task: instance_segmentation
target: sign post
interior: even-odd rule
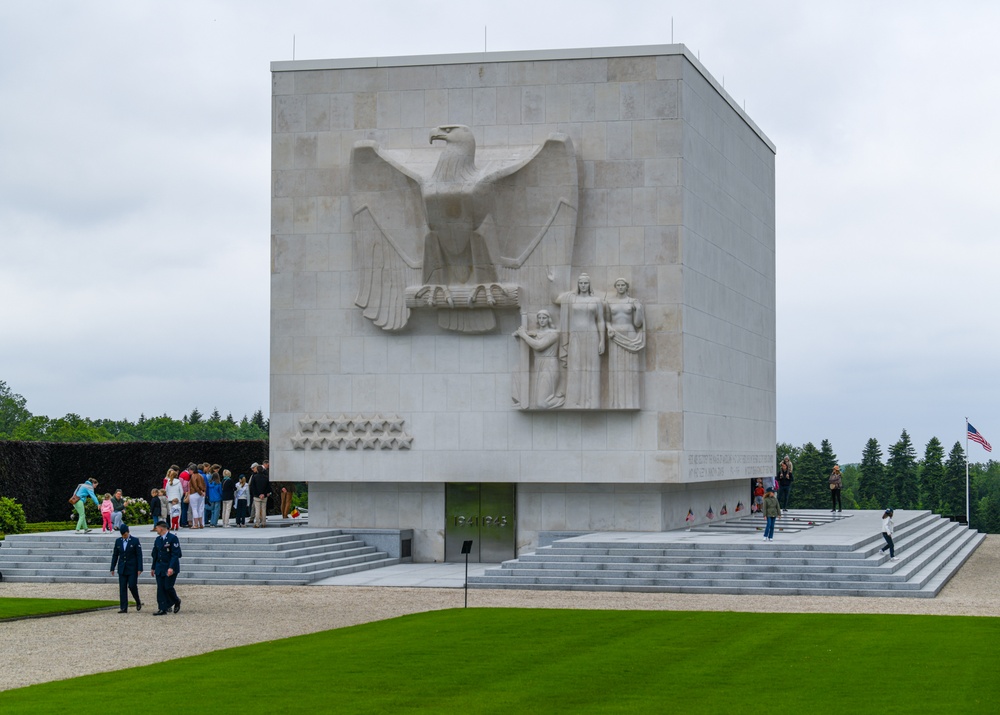
[[[473,540],[465,540],[463,543],[461,553],[465,555],[465,578],[464,589],[465,603],[464,607],[467,608],[468,604],[468,571],[469,555],[471,552]]]

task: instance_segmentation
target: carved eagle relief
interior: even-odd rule
[[[477,166],[476,141],[470,128],[460,125],[441,125],[430,132],[430,149],[389,150],[372,141],[358,141],[352,149],[350,170],[356,261],[360,274],[356,304],[375,325],[389,332],[405,328],[412,308],[434,308],[441,328],[466,333],[484,333],[496,327],[495,308],[548,303],[547,267],[569,269],[576,227],[579,187],[577,162],[570,138],[554,133],[539,147],[493,147],[481,150],[482,165]],[[433,145],[437,140],[446,143],[440,151]]]

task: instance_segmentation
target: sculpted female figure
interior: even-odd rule
[[[601,381],[600,357],[605,351],[605,328],[604,306],[602,300],[593,294],[590,277],[584,273],[579,276],[576,290],[560,294],[554,302],[561,306],[561,323],[560,358],[566,365],[565,408],[600,409]]]
[[[533,332],[526,331],[524,327],[519,327],[514,336],[524,341],[534,352],[534,362],[531,379],[531,397],[533,406],[542,409],[550,409],[562,406],[566,399],[559,392],[560,365],[558,355],[559,333],[552,325],[549,310],[538,310],[536,321],[539,328]]]
[[[609,407],[613,409],[636,409],[640,408],[641,378],[643,370],[643,350],[645,346],[644,317],[642,304],[629,295],[629,283],[620,277],[615,282],[616,295],[607,299],[608,322],[607,331],[611,344],[609,351]]]

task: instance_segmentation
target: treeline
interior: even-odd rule
[[[921,459],[907,432],[903,430],[899,440],[884,453],[878,441],[873,438],[866,443],[860,464],[840,464],[843,475],[842,500],[845,509],[925,509],[949,517],[966,515],[966,455],[961,442],[956,442],[946,456],[944,447],[937,437],[928,440]],[[786,443],[777,443],[776,464],[786,455],[792,459],[795,478],[790,502],[793,508],[830,509],[829,476],[838,460],[829,441],[824,439],[818,449],[811,441],[798,448]],[[970,526],[983,532],[1000,533],[1000,463],[990,460],[986,464],[969,464],[970,504]]]
[[[250,417],[244,416],[238,421],[230,413],[223,417],[216,408],[207,418],[196,408],[178,420],[165,415],[149,418],[142,414],[136,423],[128,420],[91,419],[72,413],[56,418],[33,414],[27,409],[25,398],[11,391],[5,382],[0,381],[0,440],[46,442],[69,442],[80,443],[245,440],[255,441],[267,440],[269,423],[259,409]]]

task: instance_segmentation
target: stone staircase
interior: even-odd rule
[[[184,584],[248,585],[303,585],[326,578],[400,563],[409,559],[393,558],[351,535],[335,529],[269,529],[259,533],[255,530],[239,531],[207,530],[196,535],[183,530],[179,533],[183,556],[181,560],[181,579]],[[117,577],[109,574],[114,537],[96,531],[82,536],[69,532],[10,535],[0,543],[0,569],[6,582],[52,582],[117,583]],[[142,580],[149,576],[150,556],[155,536],[147,527],[136,527],[132,535],[140,539],[143,550],[145,571]]]
[[[729,594],[934,597],[986,536],[928,512],[909,512],[905,521],[900,519],[894,535],[897,562],[878,552],[885,543],[877,529],[836,541],[818,528],[771,542],[760,542],[757,534],[685,535],[686,541],[679,538],[650,541],[648,534],[635,534],[633,540],[601,540],[601,534],[560,540],[468,580],[470,588],[708,593]]]

